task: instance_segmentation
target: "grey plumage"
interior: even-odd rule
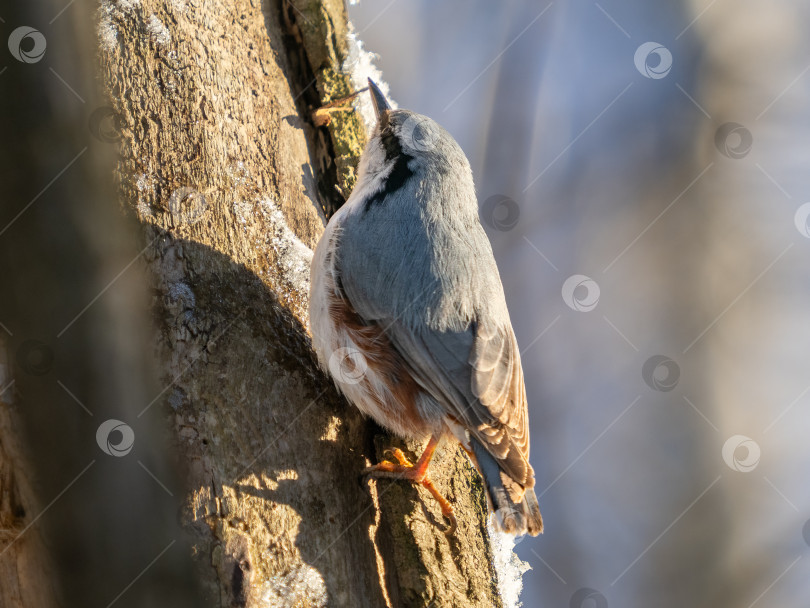
[[[313,300],[326,281],[315,274],[327,272],[335,291],[367,325],[382,331],[408,373],[421,388],[420,415],[426,433],[442,435],[450,429],[472,454],[485,481],[497,523],[509,533],[542,532],[542,521],[534,492],[534,473],[528,462],[529,446],[527,410],[520,358],[491,246],[480,223],[471,170],[463,151],[449,134],[431,119],[405,110],[383,110],[361,160],[358,185],[346,205],[336,214],[318,248],[329,247],[329,269],[320,268],[327,256],[317,254],[313,264]],[[313,336],[321,360],[328,357],[329,340]],[[314,306],[313,334],[320,316],[324,307]],[[357,405],[377,418],[374,407]],[[397,430],[380,414],[378,422]]]

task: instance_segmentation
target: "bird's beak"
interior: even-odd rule
[[[370,92],[378,121],[381,119],[384,112],[392,108],[377,85],[369,78],[368,80]]]

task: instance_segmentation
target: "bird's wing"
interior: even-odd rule
[[[534,486],[534,475],[528,461],[529,449],[528,417],[523,376],[518,346],[510,324],[497,325],[479,319],[464,331],[439,331],[426,328],[415,330],[396,320],[388,320],[385,331],[410,368],[416,380],[460,423],[495,457],[502,470],[522,488],[511,488],[515,502],[519,501],[523,488]]]
[[[362,213],[346,214],[335,259],[338,290],[365,323],[375,324],[384,331],[405,362],[415,380],[491,453],[508,477],[521,486],[512,495],[521,496],[523,487],[532,487],[535,478],[528,462],[529,444],[525,391],[518,347],[510,322],[497,268],[489,243],[476,215],[469,218],[453,214],[429,223],[417,207],[405,200],[393,200]]]

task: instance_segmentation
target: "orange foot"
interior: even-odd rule
[[[443,516],[449,521],[449,526],[445,531],[445,535],[452,535],[456,529],[457,524],[452,505],[441,495],[428,475],[428,467],[439,440],[433,435],[416,464],[411,462],[400,449],[395,448],[386,452],[390,452],[399,464],[385,460],[364,470],[363,474],[367,476],[399,479],[403,479],[420,485],[427,489],[440,505]]]

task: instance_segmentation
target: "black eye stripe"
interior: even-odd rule
[[[380,203],[384,203],[386,198],[401,189],[405,184],[414,174],[408,164],[412,157],[403,153],[396,160],[390,173],[384,181],[384,187],[366,200],[364,208],[365,213],[374,205]]]
[[[385,164],[393,162],[393,166],[385,180],[381,190],[372,195],[365,201],[364,212],[368,212],[372,206],[384,203],[386,198],[404,187],[407,181],[415,175],[409,166],[409,162],[415,158],[404,152],[398,136],[394,131],[394,126],[389,120],[391,111],[386,111],[382,117],[380,123],[380,140],[385,152]]]
[[[393,161],[393,166],[389,175],[385,178],[383,188],[368,198],[365,203],[364,212],[368,212],[373,205],[384,203],[386,198],[401,189],[414,174],[409,165],[409,161],[414,160],[412,156],[403,152],[400,142],[389,126],[381,132],[380,136],[382,144],[385,150],[385,158],[387,163]]]

